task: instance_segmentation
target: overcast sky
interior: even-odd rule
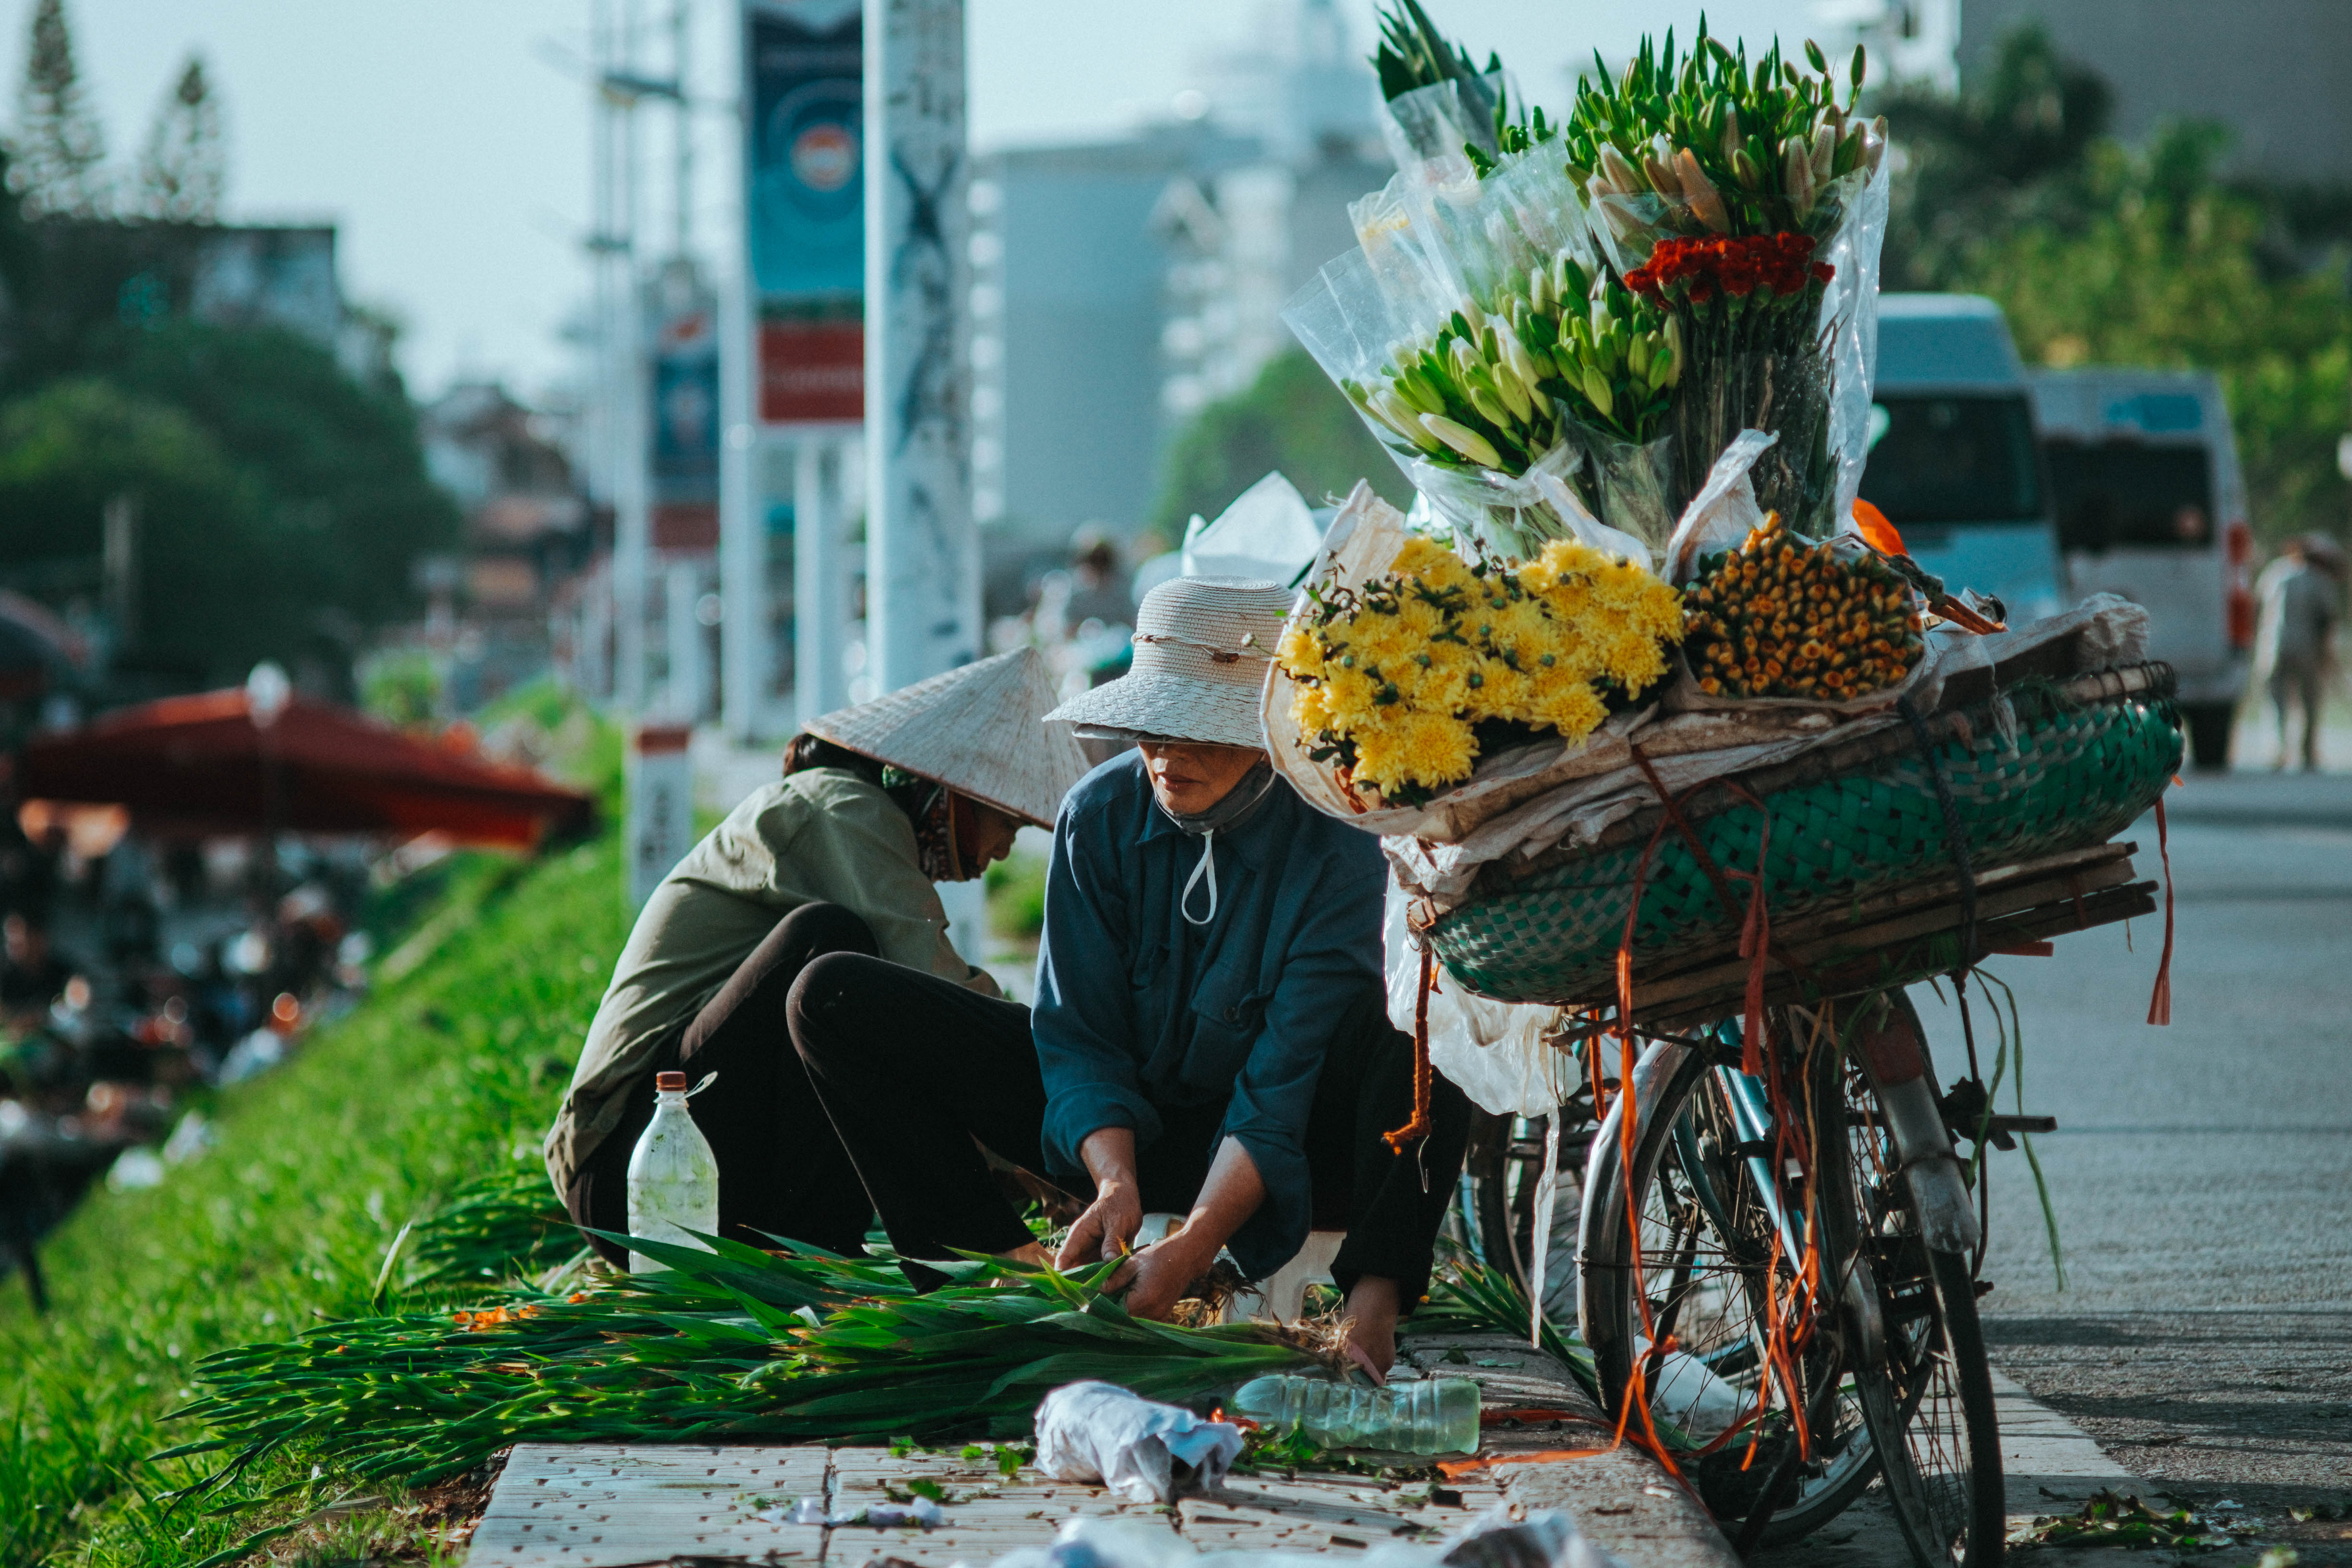
[[[390,309],[409,326],[400,357],[415,390],[429,395],[457,375],[499,375],[528,392],[565,374],[571,363],[557,331],[588,286],[579,239],[590,212],[590,103],[580,76],[594,0],[66,0],[81,67],[119,164],[131,165],[155,110],[192,48],[202,50],[226,106],[232,145],[231,217],[247,220],[330,219],[340,225],[342,281],[352,297]],[[1181,5],[1073,0],[969,0],[971,137],[980,147],[1110,133],[1166,109],[1208,51],[1246,45],[1259,27],[1265,0],[1184,0]],[[1596,47],[1613,58],[1630,50],[1644,26],[1687,27],[1697,14],[1632,0],[1435,0],[1431,9],[1479,55],[1497,47],[1538,102],[1562,102],[1567,62]],[[1714,0],[1706,9],[1717,34],[1802,36],[1823,0]],[[728,218],[722,115],[702,121],[698,216],[706,240],[716,241]],[[734,0],[693,0],[698,76],[712,99],[725,95],[722,41]],[[11,123],[32,0],[0,0],[0,61]],[[1373,37],[1371,0],[1340,0],[1360,47]],[[645,15],[667,16],[669,0],[635,0]],[[667,125],[649,130],[648,145],[666,158]]]

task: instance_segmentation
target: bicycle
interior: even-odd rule
[[[1649,1034],[1632,1077],[1635,1128],[1625,1137],[1622,1092],[1597,1124],[1583,1096],[1564,1104],[1562,1169],[1585,1171],[1573,1258],[1551,1252],[1549,1279],[1570,1283],[1607,1412],[1672,1456],[1742,1552],[1799,1540],[1842,1514],[1878,1479],[1916,1563],[1978,1568],[1999,1562],[2007,1522],[1998,1433],[1970,1260],[1979,1240],[1916,1012],[1898,992],[1831,1010],[1774,1008],[1766,1034],[1782,1072],[1782,1091],[1741,1069],[1740,1021],[1731,1018],[1685,1036]],[[1544,1119],[1491,1118],[1474,1142],[1466,1195],[1487,1262],[1527,1284]],[[2002,1130],[2021,1119],[2003,1117],[1969,1131]],[[1901,1121],[1916,1147],[1906,1156],[1895,1131]]]

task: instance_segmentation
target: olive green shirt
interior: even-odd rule
[[[998,995],[994,980],[964,962],[946,938],[948,921],[937,891],[920,869],[913,825],[881,789],[846,770],[804,769],[754,792],[689,852],[656,888],[635,924],[593,1020],[559,1116],[545,1142],[547,1164],[560,1192],[620,1121],[630,1087],[646,1071],[660,1042],[691,1020],[787,913],[813,901],[835,902],[865,920],[884,959]]]

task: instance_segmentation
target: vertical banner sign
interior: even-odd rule
[[[681,724],[646,724],[633,731],[627,760],[626,876],[630,909],[641,909],[656,887],[693,846],[691,779],[688,751],[691,727]]]
[[[746,5],[747,227],[759,331],[758,417],[768,424],[855,423],[864,416],[865,174],[862,9],[858,0],[756,0]]]
[[[650,345],[649,465],[650,543],[659,550],[708,551],[717,547],[719,524],[719,393],[716,297],[702,279],[682,265],[674,267],[651,290],[647,339]]]

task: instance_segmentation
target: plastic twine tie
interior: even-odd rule
[[[2169,868],[2167,822],[2164,803],[2160,795],[2155,804],[2160,854],[2164,875],[2164,933],[2159,964],[2152,993],[2147,1021],[2150,1026],[2169,1026],[2171,1013],[2171,985],[2169,971],[2174,947],[2175,931],[2173,883]]]
[[[1406,1124],[1381,1136],[1393,1153],[1401,1155],[1408,1143],[1425,1139],[1433,1129],[1432,1104],[1433,1072],[1428,1044],[1428,1004],[1433,985],[1433,951],[1425,944],[1423,948],[1413,1041],[1412,1116]]]
[[[1218,891],[1213,858],[1214,828],[1202,835],[1204,847],[1203,853],[1180,895],[1180,913],[1190,924],[1204,927],[1214,920],[1218,900]],[[1193,918],[1189,910],[1190,899],[1194,887],[1201,882],[1205,874],[1209,898],[1207,912],[1202,917]]]

